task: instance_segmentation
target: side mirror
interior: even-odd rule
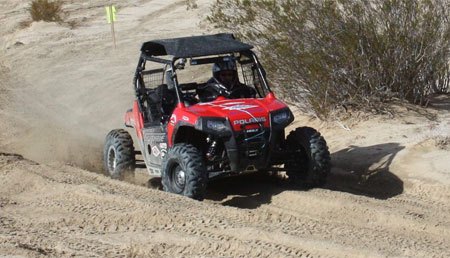
[[[185,68],[185,65],[187,61],[186,58],[181,58],[177,64],[175,64],[176,69],[180,69],[180,70]]]

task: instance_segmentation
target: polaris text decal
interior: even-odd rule
[[[245,119],[236,120],[232,123],[234,123],[234,125],[242,125],[254,123],[266,122],[266,118],[264,117],[255,117],[257,118],[251,117],[253,118]]]

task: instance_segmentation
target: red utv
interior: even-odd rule
[[[293,114],[285,103],[277,99],[267,83],[265,72],[251,46],[235,39],[231,33],[177,38],[150,41],[143,44],[134,78],[134,86],[136,97],[132,109],[125,114],[125,126],[135,128],[137,139],[145,165],[150,175],[162,177],[163,190],[199,200],[203,200],[208,182],[214,178],[252,172],[285,172],[289,180],[297,184],[312,187],[323,185],[330,170],[330,156],[326,142],[319,132],[309,127],[301,127],[294,130],[285,138],[285,129],[294,119]],[[119,179],[134,171],[136,164],[135,155],[140,152],[134,149],[132,137],[124,129],[115,129],[107,135],[104,150],[104,170],[113,178]],[[210,75],[212,64],[234,59],[238,68],[240,81],[253,88],[256,93],[254,98],[228,99],[233,94],[220,85],[214,85],[218,89],[210,101],[202,102],[198,96],[199,90],[205,88],[207,79],[204,75]]]

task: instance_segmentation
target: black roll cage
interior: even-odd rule
[[[158,63],[165,64],[165,71],[169,66],[172,72],[171,78],[173,82],[178,103],[183,103],[184,99],[183,98],[182,89],[178,81],[176,70],[185,68],[183,64],[189,59],[191,65],[197,65],[210,63],[214,63],[220,60],[226,60],[226,58],[234,57],[232,53],[224,53],[226,56],[206,57],[189,57],[185,58],[177,57],[171,57],[171,59],[167,59],[153,56],[148,56],[146,53],[142,52],[139,59],[133,82],[136,93],[136,97],[140,100],[140,96],[145,92],[145,88],[142,75],[145,70],[146,61],[150,61]],[[238,52],[240,54],[239,58],[243,56],[250,58],[251,62],[255,64],[257,72],[262,81],[261,82],[264,88],[268,93],[272,92],[268,83],[265,72],[258,58],[254,52],[250,50],[244,50],[246,51]],[[143,109],[141,101],[138,101],[141,112]]]

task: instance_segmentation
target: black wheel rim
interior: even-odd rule
[[[186,184],[186,175],[179,164],[177,164],[173,166],[171,170],[170,177],[171,184],[174,191],[174,192],[179,194],[183,192]]]

